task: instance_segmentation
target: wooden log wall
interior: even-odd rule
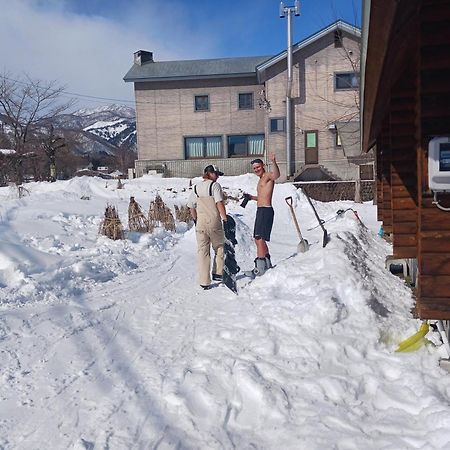
[[[391,179],[391,158],[392,154],[390,144],[390,140],[389,117],[387,117],[384,122],[379,139],[382,156],[382,198],[382,211],[383,229],[386,234],[391,234],[393,229],[392,226]]]
[[[420,172],[418,178],[420,207],[418,241],[419,253],[418,262],[419,274],[417,296],[417,309],[420,317],[424,319],[450,319],[450,213],[439,210],[432,202],[432,193],[428,190],[427,161],[429,140],[436,135],[450,135],[450,26],[450,2],[446,0],[423,0],[420,15],[420,97],[419,101],[420,111],[420,127],[422,138],[418,160]],[[441,197],[445,206],[449,206],[450,194]]]
[[[392,207],[390,202],[390,166],[389,135],[389,124],[387,118],[383,124],[381,132],[376,143],[376,170],[377,180],[376,184],[377,194],[377,219],[383,222],[383,227],[386,233],[392,233]],[[385,191],[389,198],[389,201],[385,201]]]
[[[375,155],[375,169],[376,181],[375,185],[376,189],[376,192],[374,196],[374,204],[376,200],[377,208],[377,221],[383,221],[382,206],[383,199],[382,192],[382,152],[383,151],[379,150],[380,144],[377,140]]]
[[[391,91],[390,114],[389,122],[390,128],[391,170],[391,192],[392,214],[393,252],[396,258],[415,258],[417,254],[417,208],[418,204],[417,183],[417,146],[415,133],[416,125],[417,79],[417,66],[414,60],[410,60],[408,66],[403,72],[400,78]]]

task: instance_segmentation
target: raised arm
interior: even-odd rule
[[[269,173],[270,178],[274,181],[280,177],[280,171],[276,161],[276,157],[274,153],[273,152],[270,156],[270,159],[272,163],[271,171]]]

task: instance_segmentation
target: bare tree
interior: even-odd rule
[[[35,153],[32,151],[42,143],[43,131],[56,116],[74,106],[75,100],[63,101],[64,88],[55,81],[49,81],[35,80],[26,75],[20,79],[5,74],[0,77],[0,119],[9,129],[12,148],[15,152],[13,171],[16,183],[22,183],[24,175],[23,171],[24,161]]]
[[[136,148],[134,144],[128,140],[121,143],[117,148],[115,152],[115,165],[123,174],[127,173],[128,168],[134,167],[134,161],[137,159]]]
[[[44,140],[42,146],[48,161],[50,174],[49,178],[52,182],[56,181],[57,176],[56,163],[56,154],[61,148],[65,147],[65,143],[63,138],[55,135],[53,125],[51,125],[47,136]]]

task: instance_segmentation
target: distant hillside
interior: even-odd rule
[[[118,147],[125,143],[129,143],[129,148],[135,149],[136,143],[136,128],[135,113],[134,109],[126,106],[113,104],[94,109],[81,109],[70,114],[63,114],[55,118],[54,124],[56,128],[70,135],[77,143],[74,150],[81,155],[104,154],[113,155]]]

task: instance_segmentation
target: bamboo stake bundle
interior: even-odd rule
[[[113,240],[124,239],[124,233],[122,225],[117,211],[115,207],[111,205],[107,205],[106,208],[104,217],[100,225],[99,230],[99,234],[104,235]]]
[[[187,223],[188,225],[192,223],[193,221],[190,211],[189,206],[185,205],[179,207],[175,204],[175,217],[177,221]]]
[[[128,209],[128,227],[130,231],[142,232],[143,233],[148,232],[152,232],[153,228],[150,229],[148,219],[142,211],[140,205],[135,201],[134,197],[130,197],[130,201]]]
[[[149,226],[153,227],[153,228],[159,224],[169,231],[175,231],[175,221],[173,216],[169,208],[165,204],[159,194],[157,194],[154,201],[151,202],[149,207],[148,220]]]

